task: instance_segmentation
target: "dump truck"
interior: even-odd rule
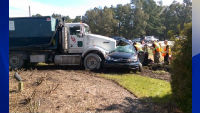
[[[44,17],[19,17],[9,18],[9,66],[13,69],[20,68],[27,64],[47,63],[48,64],[53,63],[56,65],[79,65],[84,67],[89,70],[97,70],[101,69],[102,65],[107,53],[108,53],[116,48],[116,41],[113,39],[108,37],[95,34],[92,34],[88,25],[84,23],[66,23],[61,19],[56,19],[50,16],[46,16]]]

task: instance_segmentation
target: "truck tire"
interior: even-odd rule
[[[98,70],[100,70],[101,66],[101,62],[102,60],[100,56],[96,54],[92,53],[88,54],[84,59],[84,65],[85,69],[93,71]]]
[[[9,65],[11,68],[12,69],[18,69],[22,68],[22,67],[24,63],[24,62],[23,58],[19,55],[10,55],[9,58]]]

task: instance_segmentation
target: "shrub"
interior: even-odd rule
[[[171,71],[172,75],[171,76],[172,78],[171,85],[174,99],[177,104],[181,109],[183,112],[188,113],[192,113],[192,24],[190,23],[184,25],[184,29],[182,30],[180,35],[184,38],[177,40],[176,39],[175,45],[173,49],[173,59],[171,65]]]

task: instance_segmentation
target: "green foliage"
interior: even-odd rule
[[[62,17],[62,15],[61,14],[57,14],[53,13],[52,16],[53,17],[58,19]]]
[[[172,38],[169,39],[171,40],[175,40],[175,34],[173,30],[169,30],[167,33],[167,36]]]
[[[162,1],[160,1],[159,5],[153,0],[132,0],[130,4],[122,5],[120,4],[115,7],[113,6],[109,7],[111,8],[106,7],[102,8],[95,8],[87,11],[83,17],[83,22],[87,23],[90,27],[92,32],[98,34],[109,36],[111,36],[116,35],[125,37],[129,39],[133,39],[133,37],[138,37],[152,35],[159,37],[163,39],[170,39],[172,34],[174,35],[178,35],[183,28],[185,22],[186,23],[191,22],[192,13],[191,12],[191,0],[184,0],[184,3],[179,3],[175,1],[169,6],[162,6]]]
[[[77,22],[81,22],[81,16],[76,16],[74,20],[72,22],[76,23]]]
[[[181,109],[186,113],[191,113],[192,111],[192,24],[190,23],[186,24],[184,24],[184,29],[182,30],[180,35],[185,38],[176,41],[173,50],[173,60],[171,65],[172,69],[172,80],[171,84],[172,88],[173,96],[175,100]]]
[[[70,23],[74,20],[69,17],[69,16],[65,16],[63,17],[66,23]]]
[[[103,35],[107,36],[116,35],[114,34],[117,26],[117,20],[114,19],[114,13],[112,9],[110,8],[104,7],[104,8],[105,9],[95,8],[92,10],[88,10],[83,18],[83,22],[88,24],[90,27],[92,32],[94,33]]]
[[[163,23],[166,28],[164,31],[164,37],[168,39],[171,38],[168,34],[168,31],[172,30],[176,35],[178,35],[181,29],[182,31],[184,27],[184,23],[188,23],[192,21],[192,13],[191,0],[185,0],[186,3],[179,4],[181,3],[174,1],[170,6],[166,7],[164,7],[164,10],[162,14],[161,14],[163,18]]]
[[[133,36],[133,31],[132,33],[133,29],[133,15],[131,11],[131,7],[130,4],[126,4],[128,5],[117,5],[116,9],[115,7],[114,10],[114,18],[118,21],[117,26],[118,27],[117,30],[118,35],[121,36],[128,38],[132,38]]]
[[[171,94],[171,88],[170,83],[162,80],[156,79],[151,78],[138,75],[134,74],[101,74],[98,76],[104,77],[108,79],[114,80],[115,81],[128,90],[138,97],[141,98],[162,98],[166,96]],[[161,101],[163,102],[168,102],[170,98],[166,98]],[[159,99],[155,99],[155,102],[162,102],[157,100]]]
[[[146,34],[146,29],[145,31],[147,24],[147,20],[149,19],[149,15],[145,13],[143,9],[141,8],[143,8],[143,4],[141,0],[135,0],[135,8],[133,10],[133,30],[134,28],[133,32],[134,30],[133,34],[134,32],[133,36],[136,37],[145,36]]]
[[[43,15],[39,14],[35,14],[37,15],[32,15],[32,17],[41,17]]]
[[[163,17],[161,16],[162,10],[165,8],[163,7],[158,5],[153,1],[155,0],[148,0],[148,3],[147,1],[143,2],[143,9],[145,13],[149,16],[149,19],[147,21],[147,25],[145,31],[146,29],[146,35],[150,36],[152,35],[157,36],[161,36],[162,38],[163,32],[166,29],[162,22],[163,21]]]
[[[174,40],[176,38],[173,36],[177,36],[181,33],[180,32],[184,27],[184,23],[188,23],[192,21],[192,4],[191,0],[186,0],[182,1],[185,3],[180,3],[175,1],[169,6],[162,6],[162,0],[160,0],[158,5],[154,0],[131,0],[131,2],[132,3],[123,5],[119,4],[115,7],[114,6],[101,8],[101,7],[88,10],[82,18],[80,17],[82,16],[76,16],[75,19],[72,19],[68,16],[63,16],[59,14],[53,14],[51,15],[55,18],[64,18],[66,23],[77,22],[82,22],[86,23],[90,26],[92,33],[108,36],[122,36],[128,39],[131,39],[143,36],[150,36],[152,35],[160,38],[161,39],[170,39],[172,36]],[[36,15],[32,15],[35,16],[42,16],[38,14]]]
[[[54,14],[53,12],[52,17],[53,17],[57,19],[65,18],[64,19],[66,23],[70,23],[74,20],[72,19],[68,16],[63,16],[60,14]]]

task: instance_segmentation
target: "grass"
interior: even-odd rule
[[[155,70],[157,71],[152,71],[152,73],[159,74],[166,74],[167,72],[163,70]]]
[[[142,76],[135,74],[100,74],[99,76],[109,79],[113,80],[118,83],[123,87],[130,91],[131,92],[136,96],[139,98],[152,98],[154,102],[168,102],[170,98],[171,93],[171,88],[170,83],[162,80],[156,79],[151,78]]]
[[[36,65],[41,66],[47,66],[49,64],[43,63],[39,63]]]

